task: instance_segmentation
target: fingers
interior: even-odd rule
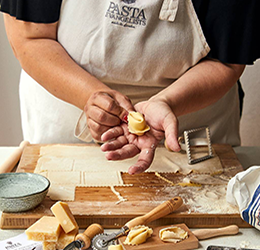
[[[134,144],[126,144],[123,147],[116,150],[107,152],[106,154],[106,158],[109,160],[122,160],[126,159],[131,158],[137,155],[140,151]],[[116,148],[119,145],[115,145]]]
[[[114,151],[121,148],[127,144],[128,142],[125,136],[120,136],[118,137],[114,140],[104,143],[101,147],[101,150],[105,152],[110,151]]]
[[[140,152],[140,150],[135,150],[139,148],[137,147],[133,144],[129,144],[129,143],[128,139],[132,137],[134,135],[130,135],[128,131],[127,125],[123,124],[120,125],[122,126],[118,126],[110,129],[102,135],[102,140],[108,141],[101,146],[101,150],[105,152],[109,152],[106,155],[108,160],[116,160],[123,159],[121,160],[134,156]]]
[[[105,134],[104,138],[101,139],[102,134],[108,130],[112,127],[118,126],[122,121],[126,122],[126,119],[128,112],[127,110],[134,110],[130,100],[125,96],[118,92],[113,90],[109,90],[106,92],[102,92],[100,91],[93,94],[89,99],[87,103],[84,108],[84,111],[87,118],[87,124],[94,140],[99,141],[106,141],[114,138],[120,135],[121,132],[116,134],[116,136],[111,133]]]
[[[113,139],[117,138],[122,135],[124,134],[123,128],[119,126],[115,126],[117,127],[114,127],[103,132],[101,136],[101,140],[104,142],[106,142]]]
[[[138,161],[132,166],[128,169],[128,172],[130,175],[143,173],[143,172],[149,168],[152,163],[154,157],[155,149],[151,148],[145,148],[144,150],[143,148],[138,158]]]
[[[163,127],[164,127],[166,142],[165,141],[166,147],[170,150],[175,151],[177,152],[181,150],[178,140],[178,121],[176,117],[175,117],[173,113],[170,113],[165,117]]]
[[[102,134],[109,129],[110,129],[110,127],[101,125],[100,124],[96,122],[91,119],[88,119],[87,122],[89,130],[93,139],[96,141],[102,142],[103,141],[101,137]]]
[[[125,117],[127,116],[129,111],[133,111],[135,110],[132,104],[130,99],[126,96],[121,94],[118,94],[114,96],[115,100],[120,104],[120,106],[122,109],[119,115],[118,115],[122,121],[125,121]]]
[[[114,126],[119,124],[128,113],[128,111],[134,110],[134,109],[129,98],[116,91],[112,91],[105,92],[97,92],[92,95],[86,106],[86,110],[85,110],[88,114],[88,116],[97,122],[101,123],[103,125],[110,126]]]
[[[88,103],[87,112],[87,119],[91,119],[97,123],[98,123],[105,126],[115,126],[121,123],[119,116],[123,112],[122,107],[120,107],[118,103],[110,96],[105,93],[99,92],[99,93],[94,95],[92,98],[91,102]]]

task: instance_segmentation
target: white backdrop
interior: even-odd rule
[[[2,14],[0,14],[0,146],[18,146],[22,139],[22,135],[20,122],[19,101],[18,86],[20,71],[20,66],[13,54],[7,39],[5,32]],[[241,130],[242,146],[260,146],[260,97],[259,99],[260,91],[260,60],[252,66],[247,66],[246,70],[241,78],[241,80],[245,93],[244,108],[241,123]]]

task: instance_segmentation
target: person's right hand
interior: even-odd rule
[[[84,108],[84,111],[87,118],[87,124],[89,128],[91,134],[94,140],[98,142],[102,142],[101,139],[101,135],[105,132],[112,127],[118,126],[128,114],[128,111],[133,111],[134,108],[129,98],[117,91],[113,90],[109,90],[105,91],[99,91],[92,94]]]

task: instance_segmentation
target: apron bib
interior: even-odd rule
[[[107,1],[85,0],[64,0],[62,5],[58,31],[58,40],[74,60],[82,67],[110,87],[128,96],[134,104],[140,101],[146,100],[171,84],[201,59],[207,55],[210,50],[204,36],[192,4],[191,0],[157,0],[153,1],[139,0],[115,0]],[[179,118],[180,124],[180,134],[186,129],[207,125],[211,128],[212,141],[234,144],[239,144],[239,138],[237,122],[239,120],[238,99],[236,87],[235,87],[215,104],[199,111]],[[48,103],[54,106],[57,111],[54,115],[38,106],[44,118],[40,121],[33,116],[35,130],[40,122],[44,122],[43,127],[47,125],[43,120],[52,120],[54,124],[48,122],[48,140],[58,141],[65,136],[69,143],[75,141],[72,131],[80,113],[81,115],[75,130],[77,136],[82,140],[87,141],[91,139],[87,128],[84,114],[78,109],[55,98],[46,91]],[[27,113],[32,112],[27,104]],[[35,88],[43,90],[35,83]],[[58,126],[65,123],[67,127]],[[42,138],[36,139],[42,142]],[[35,133],[30,130],[30,134]]]

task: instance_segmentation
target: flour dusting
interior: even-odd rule
[[[238,207],[234,206],[226,202],[226,191],[227,185],[202,185],[201,187],[191,186],[184,187],[176,186],[171,186],[173,187],[168,186],[164,188],[163,192],[166,193],[178,195],[182,198],[188,210],[188,213],[195,213],[218,214],[235,214],[239,213]]]

